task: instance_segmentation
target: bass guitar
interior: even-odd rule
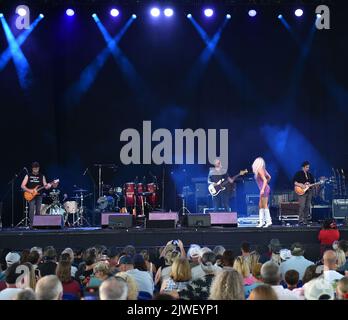
[[[236,179],[240,176],[242,176],[249,172],[248,171],[247,169],[240,171],[239,174],[236,175],[231,178],[232,180],[232,182],[228,181],[230,180],[221,179],[216,183],[211,183],[208,187],[209,192],[213,197],[218,195],[221,191],[225,190],[227,185],[230,183],[233,183],[235,179]]]
[[[25,200],[30,201],[34,199],[44,187],[45,186],[38,186],[32,189],[28,189],[30,190],[30,192],[26,191],[24,192],[24,196]],[[50,184],[57,184],[59,181],[59,179],[56,179],[49,183]]]

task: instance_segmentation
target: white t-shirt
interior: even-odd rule
[[[290,290],[283,288],[283,286],[279,285],[275,286],[272,286],[276,294],[277,295],[279,300],[300,300],[298,295]]]
[[[0,292],[0,300],[13,300],[13,299],[16,295],[18,293],[23,290],[19,288],[6,288]]]
[[[289,270],[296,270],[299,274],[299,279],[302,280],[304,274],[308,266],[315,264],[313,262],[306,259],[302,256],[292,256],[291,258],[281,263],[279,268],[283,280],[285,277],[285,273]]]
[[[137,269],[127,270],[127,274],[131,275],[134,279],[137,284],[138,289],[139,293],[141,291],[146,292],[152,295],[153,295],[154,288],[154,284],[152,276],[146,271],[141,271]]]
[[[330,283],[333,284],[334,282],[339,280],[344,277],[343,275],[334,270],[327,270],[323,272],[324,278],[326,280]]]

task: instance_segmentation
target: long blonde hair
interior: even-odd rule
[[[126,282],[128,287],[128,291],[127,300],[137,300],[138,296],[138,287],[136,282],[132,276],[126,272],[119,272],[114,276],[124,279]]]
[[[245,300],[244,288],[243,279],[241,275],[235,270],[231,269],[232,270],[227,270],[219,271],[216,276],[215,276],[210,289],[210,295],[209,300]]]
[[[259,157],[255,159],[252,165],[252,170],[254,174],[256,180],[257,176],[257,175],[260,169],[265,169],[266,167],[264,159],[261,157]]]
[[[248,278],[246,277],[250,276],[250,267],[248,262],[247,259],[243,258],[242,256],[238,256],[235,260],[233,265],[233,269],[234,269],[244,278]]]

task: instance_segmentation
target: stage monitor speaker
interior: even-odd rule
[[[113,215],[109,215],[109,220],[108,224],[109,228],[118,229],[123,228],[127,229],[132,227],[133,223],[133,216],[129,214],[111,214]]]
[[[150,212],[149,214],[149,218],[147,222],[147,227],[150,228],[175,228],[178,221],[178,213],[176,212]]]
[[[33,225],[32,223],[33,228],[41,229],[58,229],[63,228],[64,224],[64,220],[62,215],[35,215],[33,221]]]
[[[130,215],[125,213],[123,214],[112,212],[105,212],[101,214],[101,224],[102,228],[105,228],[109,226],[109,220],[111,216],[117,217],[120,216],[126,216]]]
[[[237,212],[212,212],[211,214],[210,212],[211,220],[211,225],[214,226],[235,227],[239,226],[238,225]]]
[[[333,218],[338,219],[346,219],[348,216],[348,199],[334,199],[332,202],[332,212]]]
[[[210,227],[211,225],[211,216],[208,214],[188,214],[187,217],[187,226],[190,227]]]

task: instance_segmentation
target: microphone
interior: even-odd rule
[[[89,169],[88,167],[87,167],[84,172],[83,175],[84,176],[85,176]]]

